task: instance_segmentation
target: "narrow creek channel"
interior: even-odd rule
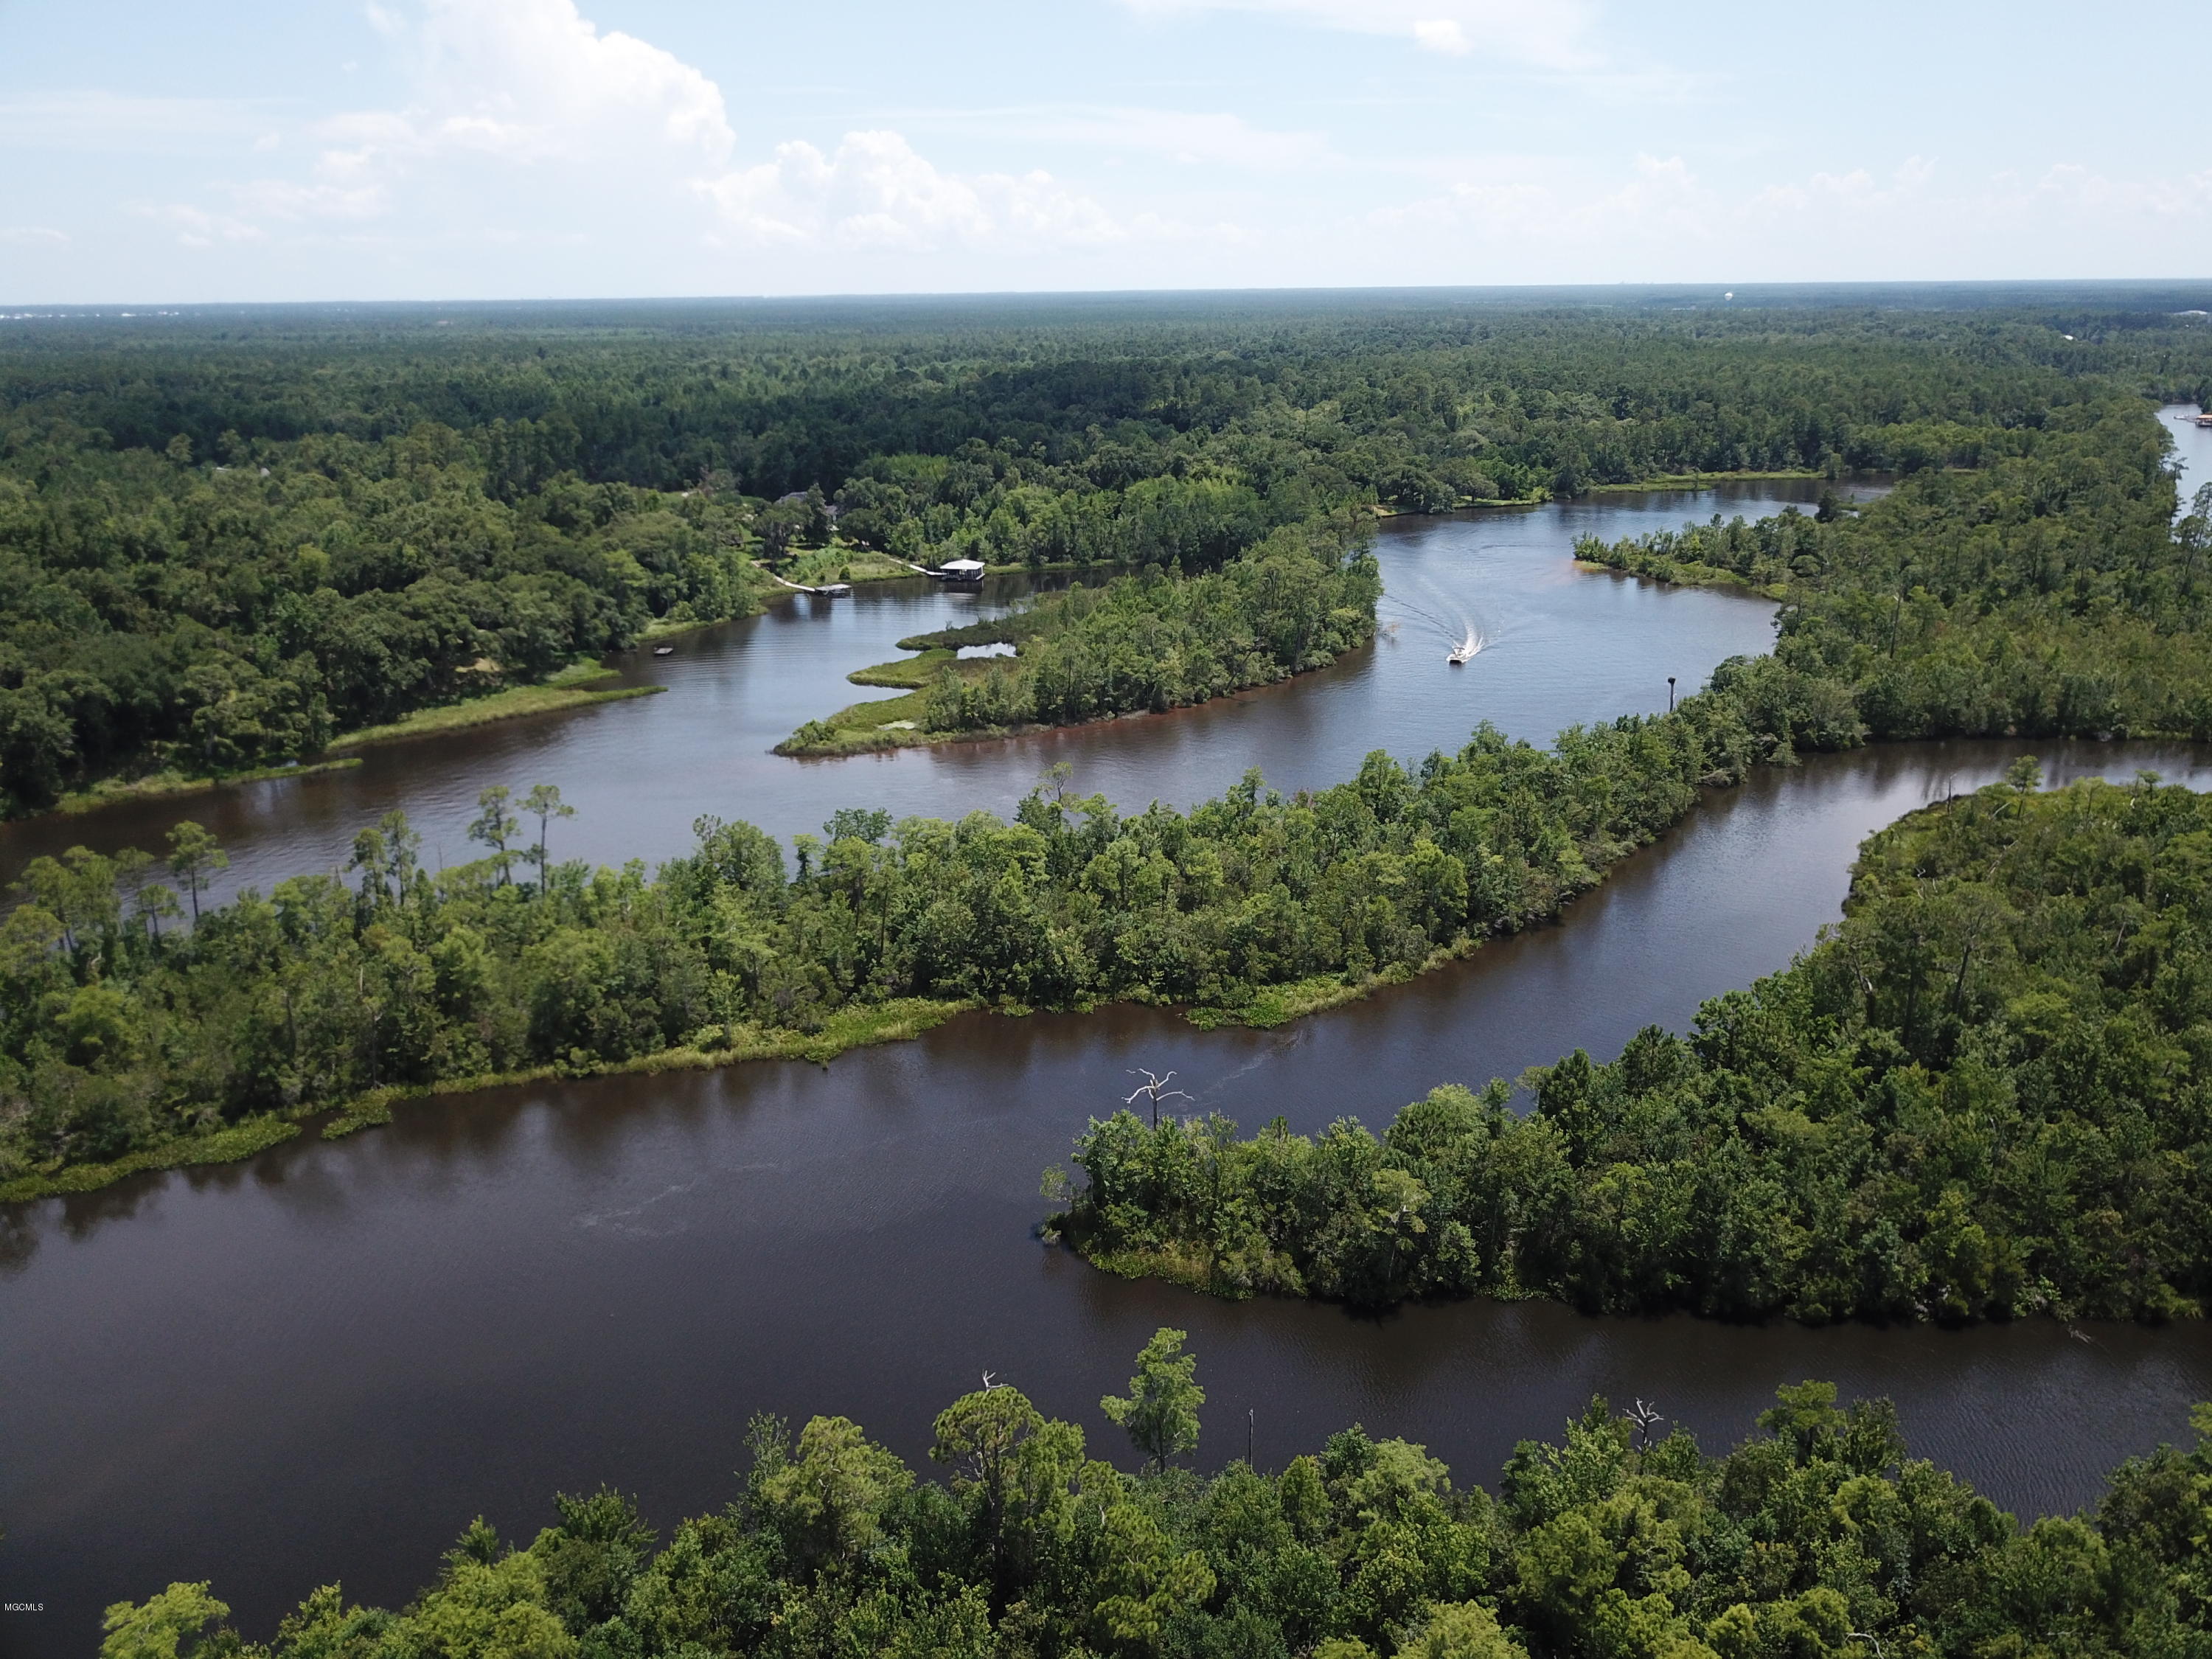
[[[1492,945],[1443,972],[1276,1032],[1199,1031],[1162,1011],[957,1020],[917,1042],[802,1063],[507,1090],[416,1105],[386,1130],[0,1212],[0,1589],[46,1600],[49,1616],[11,1634],[30,1656],[90,1650],[101,1606],[180,1578],[210,1578],[253,1635],[319,1582],[386,1603],[404,1600],[472,1515],[527,1538],[559,1490],[618,1482],[661,1524],[728,1498],[750,1414],[844,1413],[919,1460],[935,1412],[989,1369],[1119,1451],[1096,1406],[1157,1324],[1186,1328],[1210,1395],[1201,1464],[1243,1455],[1248,1407],[1259,1462],[1273,1467],[1350,1422],[1425,1442],[1466,1480],[1491,1481],[1516,1438],[1550,1435],[1595,1391],[1646,1398],[1717,1446],[1740,1437],[1777,1385],[1813,1376],[1899,1401],[1911,1445],[2024,1511],[2070,1509],[2118,1458],[2185,1433],[2189,1403],[2212,1396],[2212,1331],[2033,1322],[1964,1332],[1584,1319],[1550,1304],[1449,1304],[1363,1321],[1329,1306],[1231,1303],[1112,1279],[1035,1241],[1036,1177],[1138,1065],[1176,1068],[1201,1109],[1310,1130],[1346,1112],[1376,1122],[1436,1082],[1507,1075],[1581,1044],[1606,1055],[1645,1022],[1686,1023],[1700,999],[1783,966],[1837,911],[1859,838],[1923,801],[1988,781],[2027,744],[1922,744],[1824,757],[1718,797],[1550,927]],[[1714,510],[1706,495],[1392,526],[1383,542],[1392,593],[1433,611],[1456,604],[1493,643],[1460,678],[1414,626],[1332,672],[1194,714],[1003,744],[822,766],[753,758],[942,595],[885,595],[842,611],[834,673],[773,614],[688,643],[666,696],[386,752],[329,791],[301,780],[226,826],[251,881],[327,861],[338,836],[389,804],[453,817],[483,781],[556,781],[585,805],[571,855],[666,854],[702,810],[799,830],[855,800],[940,812],[1008,805],[1054,759],[1125,805],[1208,794],[1254,763],[1285,786],[1336,780],[1375,745],[1414,758],[1485,717],[1540,741],[1565,723],[1664,704],[1666,673],[1694,686],[1721,657],[1767,644],[1766,606],[1578,573],[1560,555],[1582,528],[1612,536]],[[2053,779],[2138,769],[2212,787],[2212,755],[2174,745],[2037,745]],[[137,809],[72,821],[71,840],[145,837]],[[648,755],[617,723],[630,710],[668,726]],[[26,824],[0,850],[29,857]]]

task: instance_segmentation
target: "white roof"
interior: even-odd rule
[[[969,559],[960,559],[945,562],[940,568],[949,571],[979,571],[986,568],[983,562]]]

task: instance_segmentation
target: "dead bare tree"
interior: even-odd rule
[[[1188,1100],[1194,1098],[1185,1091],[1167,1087],[1176,1073],[1173,1071],[1158,1077],[1146,1069],[1133,1068],[1128,1074],[1146,1076],[1146,1083],[1125,1098],[1125,1106],[1132,1106],[1139,1097],[1147,1098],[1151,1107],[1152,1127],[1158,1127],[1160,1104],[1163,1100],[1178,1098]]]
[[[1656,1409],[1656,1404],[1638,1398],[1634,1403],[1633,1408],[1625,1414],[1634,1428],[1637,1449],[1642,1449],[1648,1444],[1652,1425],[1666,1419]]]

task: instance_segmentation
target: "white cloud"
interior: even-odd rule
[[[1596,242],[1663,222],[1678,234],[1701,236],[1721,210],[1717,198],[1680,156],[1660,157],[1638,155],[1624,176],[1600,181],[1561,177],[1554,166],[1526,158],[1502,158],[1491,168],[1491,177],[1458,181],[1440,195],[1371,212],[1369,222],[1380,227],[1414,223],[1477,228],[1496,239],[1532,242]]]
[[[1892,167],[1850,166],[1764,185],[1737,173],[1717,184],[1679,156],[1645,154],[1607,169],[1558,158],[1503,155],[1462,162],[1461,176],[1443,191],[1370,212],[1366,222],[1376,228],[1421,227],[1429,247],[1454,249],[1463,270],[1479,261],[1485,280],[1698,280],[1718,275],[1741,280],[1846,280],[1989,275],[1993,258],[2025,260],[2032,252],[2061,246],[2079,251],[2075,270],[2086,276],[2108,270],[2109,248],[2182,245],[2175,232],[2212,225],[2212,173],[2121,180],[2074,164],[1954,180],[1930,159],[1915,155]]]
[[[1816,209],[1823,212],[1884,210],[1917,198],[1935,176],[1935,163],[1917,155],[1909,158],[1892,172],[1887,185],[1879,183],[1869,170],[1863,167],[1841,173],[1820,171],[1802,182],[1792,181],[1769,186],[1752,198],[1751,207],[1800,213]]]
[[[720,90],[710,78],[659,47],[619,31],[599,32],[571,0],[424,0],[416,12],[375,11],[380,25],[412,63],[426,107],[412,115],[426,141],[527,161],[597,157],[609,143],[629,148],[663,149],[711,163],[726,157],[733,143]]]
[[[571,0],[416,0],[372,8],[371,16],[407,72],[411,94],[404,106],[333,114],[307,129],[318,148],[301,176],[259,178],[226,185],[223,210],[189,203],[145,210],[194,246],[264,235],[283,226],[351,234],[380,220],[398,235],[459,234],[478,241],[552,243],[580,233],[697,235],[752,248],[811,247],[908,253],[955,247],[1079,247],[1178,235],[1178,227],[1154,215],[1121,225],[1098,204],[1042,171],[955,173],[935,166],[896,131],[849,131],[830,153],[794,139],[753,166],[729,166],[735,142],[720,88],[696,69],[635,36],[596,28]],[[1188,155],[1197,161],[1279,167],[1316,157],[1322,147],[1309,136],[1264,133],[1230,117],[1103,108],[1032,117],[1031,125],[1080,143],[1113,138],[1130,148]]]
[[[956,175],[939,170],[895,131],[849,132],[830,155],[801,140],[778,145],[771,161],[699,182],[697,188],[739,242],[769,246],[824,245],[842,248],[916,252],[997,241],[1065,246],[1116,242],[1130,234],[1095,202],[1064,188],[1046,173]]]
[[[189,240],[237,239],[236,224],[370,221],[391,213],[410,197],[443,189],[483,202],[504,201],[502,184],[475,169],[556,167],[580,197],[681,188],[686,175],[724,161],[734,141],[715,82],[664,50],[617,30],[602,33],[568,0],[421,0],[409,6],[369,6],[369,15],[405,68],[413,95],[404,107],[343,112],[309,125],[306,135],[318,145],[305,178],[258,178],[226,185],[228,212],[182,204],[162,213]],[[191,111],[149,110],[142,118],[181,119]],[[252,150],[273,147],[258,116]]]
[[[54,246],[68,244],[71,240],[67,234],[58,229],[40,226],[0,226],[0,244],[19,246]]]
[[[1123,0],[1133,9],[1146,15],[1226,11],[1272,15],[1320,27],[1407,39],[1426,50],[1456,55],[1474,52],[1559,69],[1586,68],[1594,56],[1587,44],[1590,15],[1584,0]]]
[[[425,0],[404,13],[371,6],[371,15],[410,70],[417,100],[404,109],[361,111],[337,116],[319,125],[318,136],[343,147],[325,151],[320,165],[328,174],[359,173],[380,161],[400,164],[445,155],[477,155],[517,163],[712,165],[726,157],[734,141],[715,82],[665,51],[621,32],[600,33],[571,0]]]
[[[0,100],[0,141],[14,146],[101,152],[125,152],[173,147],[180,141],[237,138],[264,127],[281,100],[189,97],[148,97],[90,90],[58,92],[33,97]]]
[[[940,131],[1079,147],[1092,154],[1132,153],[1160,155],[1184,165],[1222,167],[1258,172],[1287,172],[1338,161],[1323,133],[1260,128],[1233,113],[1187,112],[1149,107],[1073,104],[962,111],[906,112],[904,118]]]
[[[234,216],[212,213],[188,204],[138,204],[134,210],[143,216],[175,229],[179,245],[196,248],[209,247],[219,242],[236,243],[263,240],[267,234],[258,226]]]
[[[367,220],[383,215],[390,205],[390,194],[385,184],[372,180],[352,187],[328,179],[307,185],[274,179],[258,180],[235,188],[233,193],[236,208],[243,216],[293,221],[320,220]]]
[[[1423,49],[1448,55],[1463,56],[1472,52],[1472,46],[1459,20],[1447,17],[1415,21],[1412,26],[1414,40]]]
[[[2212,168],[2172,179],[2114,179],[2080,165],[2062,164],[2051,167],[2027,189],[2021,189],[2013,175],[2005,175],[1996,196],[2004,207],[2016,210],[2027,209],[2031,203],[2046,210],[2054,204],[2080,213],[2119,215],[2158,219],[2201,219],[2212,213]]]

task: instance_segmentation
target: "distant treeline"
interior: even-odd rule
[[[522,1544],[475,1520],[398,1612],[349,1602],[331,1571],[263,1644],[240,1636],[208,1583],[184,1583],[106,1610],[104,1659],[1859,1659],[1859,1656],[2199,1656],[2212,1640],[2202,1573],[2212,1511],[2212,1447],[2161,1449],[2122,1464],[2092,1510],[2026,1527],[1929,1461],[1912,1459],[1888,1401],[1838,1402],[1832,1384],[1784,1387],[1754,1437],[1723,1458],[1707,1455],[1687,1431],[1593,1401],[1556,1443],[1522,1442],[1492,1492],[1461,1486],[1423,1446],[1350,1427],[1272,1474],[1239,1460],[1203,1476],[1170,1461],[1196,1448],[1205,1392],[1177,1331],[1161,1330],[1140,1357],[1129,1394],[1101,1401],[1147,1460],[1133,1476],[1095,1453],[1079,1424],[1048,1419],[1016,1389],[1000,1385],[957,1399],[937,1418],[930,1455],[949,1479],[926,1480],[845,1417],[753,1420],[742,1487],[725,1509],[678,1522],[665,1541],[618,1491],[556,1497],[551,1522]],[[2198,1434],[2212,1437],[2212,1408],[2198,1408]]]
[[[497,495],[528,494],[562,473],[675,491],[719,469],[759,497],[838,485],[880,456],[951,456],[974,441],[1003,457],[1077,462],[1095,483],[1120,484],[1170,472],[1148,453],[1194,454],[1210,434],[1235,440],[1224,457],[1252,467],[1258,494],[1308,472],[1322,499],[1340,483],[1372,500],[1398,478],[1415,489],[1445,461],[1474,459],[1507,493],[1668,472],[1803,466],[1903,467],[1943,456],[1942,427],[2029,425],[2082,381],[2188,398],[2212,390],[2212,329],[2112,296],[2081,304],[1879,312],[1849,304],[1776,310],[1491,306],[1462,299],[1348,295],[1298,308],[1139,306],[1094,320],[1075,304],[1018,319],[1012,305],[960,319],[906,307],[843,326],[834,314],[768,323],[702,310],[679,323],[639,313],[599,327],[583,319],[435,326],[392,319],[196,319],[152,329],[46,326],[12,332],[0,357],[0,406],[34,424],[58,418],[125,448],[161,449],[179,434],[211,456],[231,434],[247,445],[336,433],[373,442],[430,423],[482,436]]]
[[[2085,398],[2200,390],[2212,377],[2212,331],[2120,311],[2058,331],[2035,313],[1542,311],[1438,302],[1194,313],[1042,326],[781,327],[413,326],[395,321],[209,319],[133,335],[123,328],[15,331],[0,348],[0,811],[33,810],[86,777],[164,766],[203,775],[294,759],[343,730],[543,675],[572,659],[629,645],[647,624],[740,615],[759,602],[747,548],[806,522],[907,557],[1218,568],[1281,528],[1378,501],[1421,511],[1691,471],[1940,467],[2002,454]],[[812,489],[823,504],[804,514],[767,503]]]
[[[1688,1039],[1647,1028],[1608,1066],[1577,1053],[1532,1075],[1535,1110],[1516,1114],[1507,1085],[1441,1089],[1399,1113],[1380,1139],[1351,1119],[1313,1139],[1274,1126],[1243,1142],[1221,1118],[1149,1126],[1127,1112],[1091,1127],[1076,1154],[1088,1181],[1060,1225],[1096,1261],[1227,1292],[1314,1293],[1373,1306],[1434,1294],[1550,1295],[1596,1312],[1686,1308],[1734,1317],[1971,1319],[2051,1312],[2070,1317],[2197,1317],[2212,1297],[2212,799],[2183,788],[2086,783],[2039,796],[2030,762],[2008,783],[1913,815],[1864,848],[1842,924],[1784,973],[1706,1002]]]

